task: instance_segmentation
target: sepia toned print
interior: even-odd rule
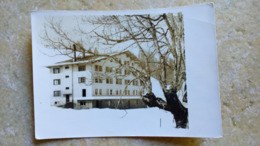
[[[47,49],[51,49],[55,55],[61,55],[71,59],[65,60],[46,66],[49,70],[51,83],[51,105],[64,108],[83,109],[100,108],[123,109],[130,109],[156,107],[162,109],[171,113],[174,119],[176,128],[188,128],[188,122],[187,95],[186,82],[185,59],[184,34],[184,26],[182,12],[175,15],[171,13],[164,13],[153,15],[148,14],[140,15],[112,15],[72,17],[75,20],[73,29],[66,29],[64,21],[69,18],[57,17],[46,17],[45,20],[43,34],[41,34],[41,42]],[[159,83],[164,97],[158,97],[154,92],[152,79]]]

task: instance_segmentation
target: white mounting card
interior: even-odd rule
[[[82,137],[126,137],[130,136],[167,137],[203,137],[218,138],[222,136],[221,117],[218,78],[218,69],[214,7],[211,3],[184,7],[148,10],[124,11],[39,11],[31,13],[32,37],[34,105],[35,127],[35,139],[75,138]]]

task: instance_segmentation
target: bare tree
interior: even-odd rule
[[[85,17],[81,19],[81,23],[90,23],[96,26],[92,31],[88,32],[84,31],[79,25],[76,31],[83,35],[90,36],[92,38],[99,39],[99,43],[101,43],[112,48],[121,44],[125,47],[119,51],[122,51],[131,48],[138,48],[139,52],[139,59],[137,63],[142,67],[142,69],[133,67],[131,65],[123,64],[119,64],[134,74],[142,83],[147,88],[147,93],[142,96],[144,103],[151,107],[156,107],[163,109],[172,113],[176,122],[176,128],[187,128],[188,124],[188,111],[186,107],[184,107],[180,99],[187,103],[186,84],[185,59],[184,38],[184,30],[183,17],[180,12],[176,17],[171,13],[166,14],[156,15],[116,15],[89,17]],[[90,49],[86,49],[83,47],[82,40],[72,40],[68,33],[65,32],[59,22],[54,22],[51,18],[45,29],[45,35],[42,37],[47,47],[51,47],[56,50],[60,51],[61,54],[68,55],[73,51],[70,46],[77,43],[79,47],[76,51],[84,54],[86,53],[93,53]],[[160,97],[156,97],[152,90],[152,85],[151,78],[156,77],[159,81],[163,91],[165,98]],[[48,33],[48,29],[53,31],[58,37],[56,38],[51,38]],[[178,92],[182,91],[184,97],[178,97]],[[106,54],[98,54],[102,56]]]

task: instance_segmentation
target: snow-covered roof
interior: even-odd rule
[[[78,61],[73,61],[73,59],[71,59],[60,62],[54,63],[56,64],[46,66],[47,68],[57,66],[67,65],[76,64],[81,64],[92,63],[94,62],[103,60],[108,58],[117,56],[118,55],[125,54],[129,56],[132,60],[138,60],[138,58],[133,54],[129,51],[127,50],[128,51],[123,51],[118,53],[114,53],[106,55],[102,54],[104,55],[91,55],[84,57],[77,57],[76,60]]]

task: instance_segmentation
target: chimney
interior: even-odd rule
[[[77,60],[76,55],[76,46],[77,45],[73,44],[73,48],[74,56],[74,62],[78,61]]]

